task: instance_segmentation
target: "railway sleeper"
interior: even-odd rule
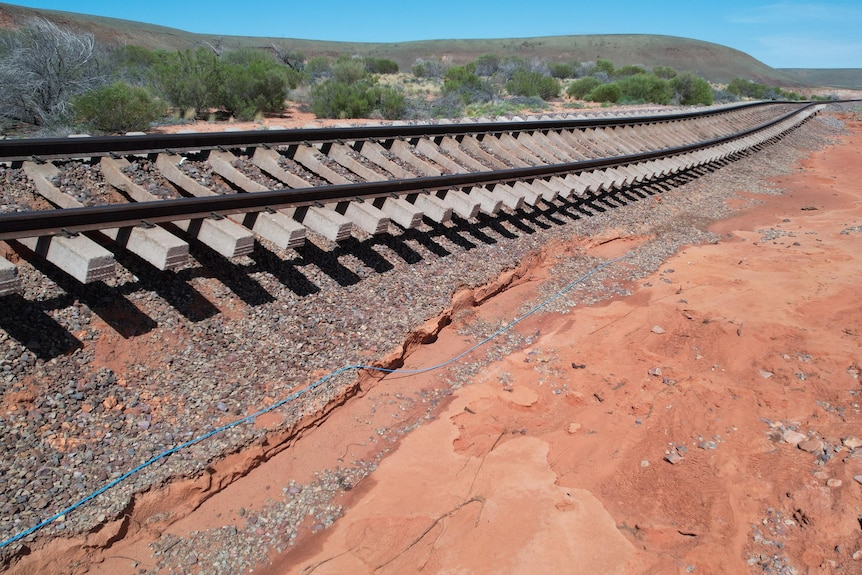
[[[123,228],[106,228],[97,232],[114,242],[119,246],[130,251],[160,270],[174,269],[187,263],[189,256],[188,244],[160,227],[127,227]],[[59,208],[64,209],[85,207],[82,203],[62,191],[53,184],[52,180],[59,175],[59,169],[52,163],[38,164],[31,162],[24,162],[22,167],[25,173],[34,184],[40,195]],[[52,262],[63,270],[66,262]],[[87,255],[82,257],[89,257],[93,252],[88,249]],[[90,277],[91,273],[80,276],[73,277]],[[76,261],[73,265],[77,267],[82,265]]]
[[[17,266],[10,262],[4,258],[0,257],[0,297],[17,293],[21,293],[22,285]]]

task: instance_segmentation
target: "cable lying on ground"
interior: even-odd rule
[[[82,499],[32,527],[0,543],[1,549],[38,531],[63,516],[82,507],[97,497],[160,460],[203,441],[219,433],[245,423],[252,422],[258,417],[275,410],[318,388],[326,382],[345,372],[366,370],[392,374],[420,374],[447,367],[479,348],[487,344],[519,323],[543,309],[598,272],[630,256],[630,252],[622,256],[605,262],[564,286],[552,296],[474,345],[443,363],[420,369],[393,369],[376,366],[362,365],[351,365],[340,368],[318,380],[263,409],[217,428],[165,451],[138,465]]]

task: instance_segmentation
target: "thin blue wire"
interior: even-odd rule
[[[393,369],[364,365],[352,365],[340,368],[277,402],[254,413],[217,428],[165,451],[140,464],[82,499],[38,524],[0,543],[1,549],[39,530],[63,516],[79,508],[130,477],[169,455],[185,449],[203,441],[216,434],[253,420],[286,404],[317,388],[327,381],[347,371],[360,370],[369,370],[394,374],[419,374],[437,370],[452,364],[480,347],[485,345],[517,324],[546,307],[572,289],[596,273],[613,264],[628,257],[630,253],[624,255],[601,264],[584,275],[568,284],[551,297],[471,347],[443,363],[434,366],[418,369]]]

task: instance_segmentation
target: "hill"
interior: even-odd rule
[[[307,56],[350,54],[388,58],[397,62],[402,70],[408,70],[418,58],[439,58],[455,64],[468,63],[483,54],[492,53],[502,56],[519,56],[528,60],[541,59],[550,62],[592,61],[601,58],[611,60],[616,65],[668,66],[681,71],[692,71],[713,82],[725,84],[736,76],[763,83],[788,87],[803,87],[807,81],[786,72],[774,69],[742,52],[722,45],[685,38],[655,35],[589,35],[481,40],[442,40],[390,43],[357,43],[258,37],[226,36],[191,33],[178,29],[125,20],[59,11],[35,9],[0,3],[0,28],[16,29],[35,16],[75,30],[89,32],[102,42],[121,45],[130,44],[152,49],[181,50],[207,44],[228,48],[251,47],[269,48],[275,45],[303,53]]]
[[[787,68],[779,70],[785,73],[799,78],[807,83],[822,86],[852,89],[862,89],[862,69],[857,68],[833,69],[815,69]]]

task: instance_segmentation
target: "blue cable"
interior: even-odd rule
[[[394,374],[420,374],[440,369],[454,363],[468,354],[491,341],[517,324],[546,307],[579,284],[603,269],[628,257],[631,252],[603,263],[565,286],[548,299],[471,347],[443,363],[425,368],[408,370],[402,369],[392,369],[375,366],[361,365],[352,365],[340,368],[277,402],[254,413],[217,428],[165,451],[140,464],[82,499],[38,524],[0,543],[1,549],[41,529],[61,517],[79,508],[100,495],[163,458],[201,442],[216,434],[253,420],[286,404],[317,388],[327,381],[347,371],[369,370]]]

